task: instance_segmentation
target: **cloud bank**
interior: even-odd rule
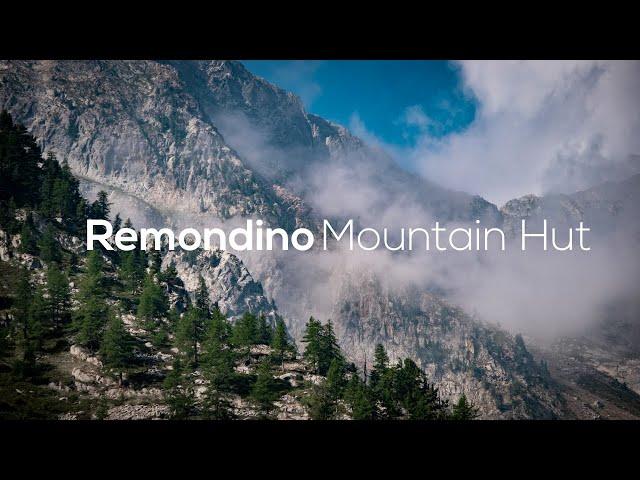
[[[437,138],[425,133],[418,136],[415,147],[396,153],[406,157],[402,160],[431,180],[451,188],[480,194],[498,205],[525,194],[570,193],[607,180],[620,180],[640,170],[640,108],[640,61],[465,61],[458,63],[463,89],[478,102],[476,117],[465,131]],[[421,119],[415,106],[407,108],[406,121],[414,123]]]

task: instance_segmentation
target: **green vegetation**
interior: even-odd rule
[[[333,357],[324,382],[314,387],[307,401],[312,418],[321,419],[339,418],[345,415],[354,419],[366,420],[407,418],[417,420],[472,419],[475,411],[464,396],[463,404],[459,404],[458,411],[450,412],[448,402],[441,399],[437,388],[429,383],[423,371],[410,359],[405,359],[392,366],[388,366],[389,359],[382,345],[376,345],[374,368],[370,375],[360,375],[354,365],[346,365],[340,354]],[[334,350],[329,341],[324,348],[317,349],[311,341],[307,344],[313,347],[313,356],[305,355],[313,360],[319,355],[331,355]],[[317,321],[312,318],[307,325],[306,339],[310,329],[313,333],[318,331]]]
[[[305,333],[302,341],[306,344],[303,357],[311,366],[316,374],[322,375],[326,375],[333,360],[336,359],[342,361],[342,355],[336,339],[331,321],[324,325],[319,321],[311,317],[307,324]]]
[[[0,228],[6,235],[19,236],[16,261],[0,262],[2,281],[0,292],[0,337],[0,418],[56,418],[66,412],[80,418],[108,418],[109,407],[124,402],[126,388],[159,387],[172,418],[233,419],[238,401],[262,418],[273,418],[276,404],[286,394],[304,403],[313,419],[355,418],[364,420],[405,418],[418,419],[473,419],[478,413],[464,395],[451,410],[415,363],[407,358],[392,366],[382,345],[377,346],[372,373],[359,372],[354,364],[348,363],[339,346],[332,323],[310,318],[303,336],[304,351],[300,358],[282,318],[246,311],[232,322],[211,301],[205,280],[201,276],[192,298],[185,294],[174,262],[162,270],[162,252],[89,250],[86,254],[74,237],[83,238],[86,218],[112,219],[108,194],[102,190],[91,205],[79,194],[78,183],[64,160],[61,165],[52,153],[44,158],[34,139],[4,111],[0,115]],[[72,343],[83,348],[82,355],[91,356],[93,373],[110,375],[109,388],[117,388],[122,401],[104,396],[96,400],[75,390],[69,348]],[[523,365],[531,363],[523,344],[518,343],[519,360]],[[116,214],[112,221],[118,228],[123,220]],[[123,226],[134,228],[127,218]],[[66,362],[66,371],[57,367]]]
[[[134,340],[125,328],[123,321],[116,316],[112,316],[108,324],[101,342],[101,354],[105,368],[118,376],[119,382],[122,385],[123,376],[134,362]]]

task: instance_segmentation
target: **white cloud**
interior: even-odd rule
[[[640,153],[640,62],[612,61],[466,61],[459,64],[463,88],[477,99],[478,107],[476,118],[466,130],[437,139],[425,133],[419,138],[415,149],[405,152],[416,169],[430,179],[452,188],[480,194],[498,204],[528,193],[543,194],[550,191],[572,192],[603,181],[628,176],[637,168],[631,156]],[[413,121],[419,121],[419,112],[415,111]]]
[[[422,131],[424,131],[432,124],[432,120],[426,115],[421,105],[412,105],[414,106],[407,107],[403,113],[401,121],[408,126],[412,127],[416,127]]]

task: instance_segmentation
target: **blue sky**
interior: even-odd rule
[[[475,114],[475,101],[462,91],[459,69],[447,61],[360,61],[356,60],[306,61],[268,61],[260,60],[243,62],[252,72],[287,90],[294,92],[301,97],[308,111],[349,127],[359,126],[385,143],[400,147],[413,145],[417,138],[426,134],[437,137],[462,130],[470,124]]]

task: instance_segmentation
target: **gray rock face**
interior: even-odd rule
[[[521,340],[496,327],[478,321],[433,295],[415,290],[393,291],[384,287],[373,277],[353,277],[345,283],[333,317],[341,344],[361,365],[366,361],[371,365],[373,357],[373,347],[378,343],[385,345],[392,362],[404,358],[413,358],[438,385],[443,396],[455,402],[463,392],[480,408],[481,415],[485,418],[554,418],[562,415],[563,410],[559,395],[546,371],[536,363]]]
[[[271,186],[247,168],[235,152],[228,146],[202,109],[196,98],[186,89],[184,80],[174,67],[151,61],[32,61],[3,61],[0,65],[0,107],[6,109],[38,138],[45,151],[51,151],[67,159],[75,175],[120,189],[156,206],[162,212],[204,212],[223,219],[239,215],[258,215],[284,226],[291,227],[291,211],[296,210],[274,192]]]
[[[183,281],[188,291],[194,291],[198,288],[199,276],[203,277],[209,291],[211,303],[217,303],[222,312],[233,320],[247,311],[263,313],[273,320],[276,313],[276,306],[265,297],[261,283],[255,281],[243,263],[235,256],[228,252],[214,251],[179,252],[175,251],[167,254],[163,261],[164,268],[173,261],[179,276]]]
[[[167,406],[154,404],[150,405],[132,405],[127,404],[119,406],[113,407],[109,409],[106,419],[109,420],[152,420],[169,418],[169,409]]]
[[[499,224],[501,219],[497,208],[482,198],[445,189],[400,168],[391,157],[379,149],[369,147],[345,128],[305,111],[299,98],[251,74],[241,63],[224,61],[205,62],[171,62],[184,78],[189,78],[190,91],[199,91],[199,101],[223,134],[228,144],[238,150],[251,167],[276,183],[284,185],[306,199],[314,198],[313,185],[309,185],[309,177],[318,177],[326,181],[325,170],[337,168],[348,177],[353,188],[366,188],[375,193],[373,201],[379,212],[390,203],[403,202],[424,207],[441,220],[472,220],[480,218],[491,224]],[[314,208],[321,212],[324,205],[314,204]]]

